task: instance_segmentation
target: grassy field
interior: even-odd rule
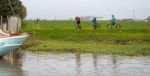
[[[93,28],[91,25],[91,21],[83,21],[81,22],[82,28],[81,30],[77,29],[75,29],[73,21],[65,20],[56,20],[51,21],[43,20],[39,22],[39,30],[38,28],[38,24],[37,26],[36,21],[31,21],[27,20],[29,21],[25,21],[22,28],[22,32],[33,32],[33,33],[30,37],[25,43],[26,48],[27,50],[38,51],[56,51],[63,52],[83,52],[105,54],[127,55],[150,55],[150,46],[149,48],[150,42],[150,22],[136,22],[122,21],[118,21],[118,23],[120,23],[122,27],[120,30],[108,30],[105,25],[109,23],[105,21],[101,21],[99,22],[101,27],[95,30],[93,30]]]

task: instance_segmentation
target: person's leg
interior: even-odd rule
[[[97,27],[97,25],[95,25],[95,30]]]
[[[81,25],[79,24],[78,23],[78,28],[81,29]]]
[[[112,28],[115,28],[115,22],[112,22]]]
[[[75,22],[75,28],[78,29],[78,22]]]
[[[95,21],[93,27],[94,25],[94,29],[98,28],[97,27],[97,25]]]
[[[78,24],[76,22],[75,26],[76,30],[78,28]]]
[[[78,21],[78,28],[81,29],[80,21]]]
[[[115,22],[112,22],[113,27],[115,24]]]

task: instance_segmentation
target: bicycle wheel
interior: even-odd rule
[[[97,28],[100,29],[101,27],[99,23],[97,23]]]
[[[107,29],[112,29],[112,25],[111,24],[107,24]]]
[[[121,29],[121,25],[117,23],[115,26],[115,29]]]

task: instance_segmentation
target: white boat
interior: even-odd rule
[[[14,36],[6,37],[0,38],[0,57],[1,57],[14,50],[17,48],[19,48],[27,38],[28,36],[28,34],[20,34],[22,35]]]

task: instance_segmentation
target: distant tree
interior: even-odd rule
[[[27,15],[26,7],[22,5],[22,7],[20,11],[20,17],[22,21]]]
[[[150,21],[150,16],[149,17],[148,15],[147,20]]]
[[[0,16],[6,17],[9,16],[14,16],[14,14],[14,13],[18,16],[22,19],[24,19],[26,16],[26,8],[25,8],[20,0],[11,0],[7,1],[9,0],[0,0]],[[9,1],[10,1],[10,2],[14,11],[14,12],[13,14],[13,12],[10,6]]]

